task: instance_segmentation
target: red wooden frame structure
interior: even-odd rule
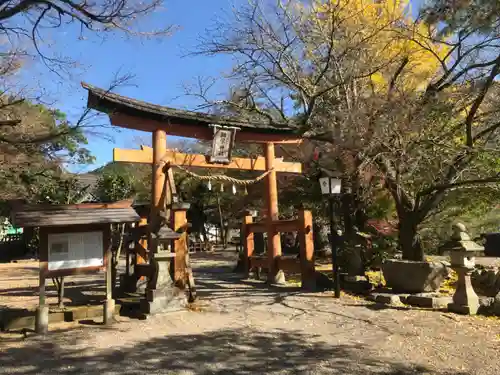
[[[155,105],[119,95],[82,83],[83,87],[88,90],[88,107],[108,114],[111,124],[119,127],[143,131],[152,133],[152,148],[142,146],[140,150],[128,150],[114,149],[114,161],[145,163],[151,163],[153,172],[151,220],[154,220],[162,209],[169,193],[166,182],[166,166],[174,165],[194,167],[267,171],[265,179],[266,187],[266,218],[260,229],[268,234],[268,248],[267,267],[269,271],[269,281],[274,282],[280,267],[281,243],[278,231],[284,224],[278,224],[278,201],[277,172],[302,173],[302,165],[298,163],[286,162],[275,157],[275,144],[286,143],[299,143],[303,140],[296,134],[295,130],[285,124],[273,123],[264,121],[257,123],[232,117],[218,116]],[[214,124],[224,126],[237,127],[235,141],[262,144],[264,157],[259,157],[254,159],[234,158],[229,165],[209,163],[204,155],[188,155],[167,149],[167,135],[212,140],[214,130],[209,126]],[[184,266],[183,256],[186,251],[181,244],[185,240],[180,240],[179,245],[174,245],[176,254],[175,259],[176,275],[180,275]],[[185,225],[185,213],[173,214],[170,228],[179,228]],[[304,231],[304,225],[293,225],[293,230]],[[312,231],[307,236],[307,242],[312,239]],[[310,255],[302,259],[311,262]]]
[[[302,288],[311,290],[315,290],[315,268],[313,234],[313,223],[311,211],[306,210],[300,210],[296,219],[288,220],[272,220],[273,233],[294,232],[298,232],[300,249],[299,254],[299,259],[295,256],[285,256],[279,255],[274,257],[270,251],[266,256],[254,256],[254,233],[265,233],[267,230],[267,222],[253,222],[253,217],[248,215],[244,218],[242,229],[243,234],[244,262],[244,267],[247,278],[252,269],[259,268],[269,269],[270,266],[276,268],[275,269],[301,273]]]

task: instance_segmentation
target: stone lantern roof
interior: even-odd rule
[[[484,247],[480,245],[473,241],[468,233],[465,225],[461,223],[457,223],[452,226],[453,234],[450,240],[443,245],[440,248],[443,253],[448,252],[464,252],[471,253],[471,256],[482,256],[484,253]]]

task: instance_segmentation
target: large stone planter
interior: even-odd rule
[[[394,292],[401,293],[414,293],[433,292],[438,291],[443,282],[448,275],[449,270],[446,265],[440,262],[423,262],[391,259],[385,261],[382,265],[383,274],[386,281],[386,285],[391,288]]]

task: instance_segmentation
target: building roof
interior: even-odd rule
[[[286,135],[290,135],[295,134],[296,130],[287,124],[283,123],[273,122],[269,119],[263,117],[258,120],[250,120],[240,117],[216,115],[211,114],[179,109],[153,104],[120,95],[82,82],[82,87],[88,90],[88,107],[106,113],[111,114],[115,112],[157,121],[174,123],[187,126],[198,126],[203,125],[207,127],[212,124],[238,127],[243,132],[248,131],[248,132],[268,134],[270,133]]]
[[[99,177],[98,175],[91,173],[84,173],[82,174],[72,174],[71,176],[76,179],[78,184],[83,188],[85,188],[88,186],[90,190],[92,190],[96,188],[98,183]]]
[[[111,204],[91,204],[69,205],[26,205],[20,206],[14,209],[11,216],[13,225],[17,227],[47,227],[76,225],[97,224],[128,223],[137,222],[141,219],[134,209],[130,205],[131,202],[122,201]]]
[[[367,225],[372,228],[379,234],[385,236],[392,236],[398,233],[397,221],[386,220],[382,219],[370,219],[367,221]]]

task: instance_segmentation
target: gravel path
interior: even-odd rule
[[[329,293],[305,294],[291,288],[269,288],[258,282],[242,282],[229,272],[232,265],[225,256],[215,260],[205,257],[193,260],[196,280],[200,290],[199,310],[152,316],[144,321],[118,317],[119,322],[109,328],[98,325],[62,325],[45,338],[33,336],[23,339],[20,334],[4,334],[0,336],[0,374],[118,374],[125,375],[148,374],[409,374],[500,374],[500,320],[459,316],[432,311],[385,308],[348,296],[335,301]]]

